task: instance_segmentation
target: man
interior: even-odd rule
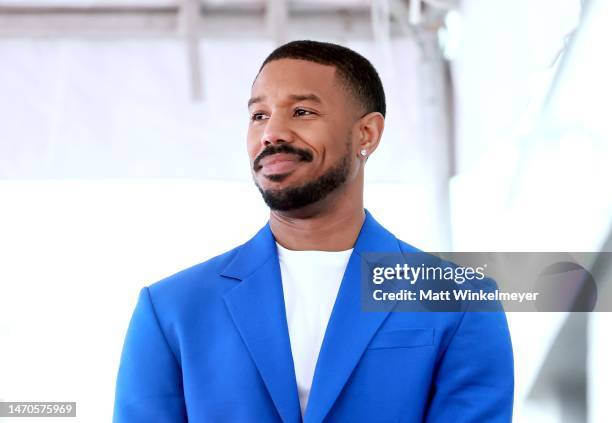
[[[504,313],[363,312],[360,297],[360,257],[367,252],[401,253],[419,250],[401,241],[383,228],[363,206],[364,167],[368,156],[376,150],[384,128],[385,98],[382,84],[373,66],[359,54],[338,45],[300,40],[277,48],[264,62],[254,82],[248,104],[250,117],[247,145],[254,181],[271,210],[269,222],[245,244],[143,289],[127,332],[118,375],[114,422],[356,422],[511,422],[513,390],[512,350]]]

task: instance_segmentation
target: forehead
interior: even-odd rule
[[[337,80],[335,67],[303,60],[291,59],[279,59],[266,64],[257,77],[253,84],[251,91],[251,97],[258,97],[282,99],[297,94],[316,94],[323,102],[336,103],[339,95],[343,90]]]

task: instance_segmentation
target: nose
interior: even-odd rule
[[[273,113],[267,120],[261,138],[261,143],[264,148],[272,144],[285,143],[289,143],[293,142],[293,133],[291,130],[288,120],[283,117],[280,113]]]

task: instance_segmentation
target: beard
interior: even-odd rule
[[[346,154],[335,165],[320,176],[313,180],[297,186],[283,189],[273,189],[263,190],[256,181],[255,183],[263,198],[263,199],[270,209],[280,211],[288,211],[301,208],[317,202],[325,198],[331,193],[341,187],[346,181],[350,170],[351,158],[350,140],[348,141]],[[271,176],[270,180],[281,180],[285,175],[275,178]]]

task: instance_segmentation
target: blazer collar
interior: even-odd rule
[[[275,240],[268,221],[251,239],[239,247],[235,255],[227,263],[220,274],[224,276],[240,280],[244,279],[260,267],[275,254],[278,260]],[[366,217],[358,236],[354,247],[353,254],[359,254],[362,252],[399,252],[399,248],[396,237],[375,220],[371,213],[366,209],[364,209]]]
[[[222,271],[221,275],[242,281],[224,295],[224,300],[232,319],[246,346],[258,370],[283,422],[301,423],[301,414],[291,350],[281,280],[280,268],[277,257],[275,241],[268,223],[250,240],[239,248],[236,254]]]
[[[221,272],[222,276],[242,281],[224,296],[227,308],[253,359],[283,421],[288,422],[301,422],[301,416],[288,330],[276,244],[268,222],[254,237],[241,246]],[[317,362],[304,422],[319,422],[323,420],[333,405],[371,339],[390,312],[365,312],[361,311],[360,274],[362,254],[368,252],[400,253],[400,248],[396,237],[379,224],[366,208],[365,218],[347,265],[329,321]]]
[[[361,274],[363,254],[372,252],[387,253],[400,253],[400,248],[397,238],[376,221],[366,209],[366,218],[357,239],[342,280],[338,295],[331,314],[317,362],[309,399],[304,418],[305,423],[322,422],[335,402],[372,338],[389,314],[392,305],[384,312],[364,312],[361,308]]]

